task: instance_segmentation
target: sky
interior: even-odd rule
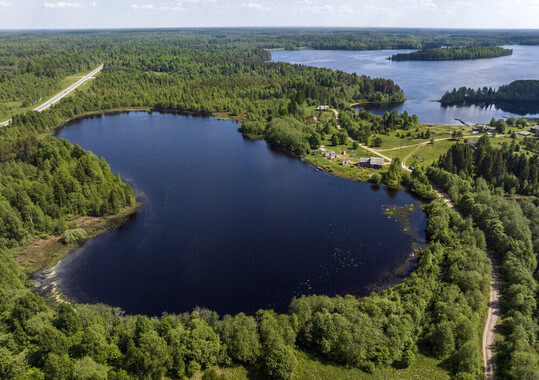
[[[106,28],[217,27],[280,26],[360,27],[463,28],[525,29],[539,29],[539,0],[97,0],[93,1],[81,0],[0,0],[0,29],[73,29]]]

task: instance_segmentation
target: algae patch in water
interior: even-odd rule
[[[401,227],[402,231],[412,237],[414,240],[412,244],[413,249],[421,248],[417,245],[422,245],[420,236],[419,231],[416,227],[412,226],[411,218],[414,213],[416,205],[412,204],[400,206],[396,205],[384,206],[382,211],[384,215],[387,215],[387,217],[396,221]],[[421,209],[421,205],[419,205],[420,210]]]

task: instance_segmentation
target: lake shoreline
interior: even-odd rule
[[[70,244],[64,244],[62,236],[52,235],[45,239],[39,238],[34,238],[26,244],[16,249],[17,254],[14,259],[17,264],[22,268],[30,280],[39,272],[53,268],[63,259],[67,257],[73,250],[83,245],[88,241],[104,233],[123,226],[132,219],[143,205],[143,202],[137,201],[132,205],[113,215],[102,217],[93,217],[85,216],[79,217],[74,221],[77,223],[76,228],[83,228],[87,234],[86,238],[78,242]]]

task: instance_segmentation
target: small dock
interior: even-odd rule
[[[472,127],[473,125],[467,122],[466,122],[460,118],[455,118],[455,120],[460,122],[465,125],[469,127]]]

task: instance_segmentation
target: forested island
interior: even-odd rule
[[[457,60],[467,60],[487,58],[492,58],[510,55],[513,53],[513,49],[506,49],[501,47],[479,46],[465,46],[463,47],[450,47],[429,49],[425,49],[409,53],[403,53],[392,55],[389,59],[393,61],[408,61],[412,60],[419,61],[434,61]]]
[[[379,174],[385,184],[407,188],[428,200],[436,196],[428,178],[444,188],[463,215],[436,199],[426,205],[428,247],[422,251],[417,268],[399,285],[359,300],[355,297],[302,296],[292,300],[287,314],[262,309],[254,315],[221,316],[204,308],[156,317],[126,315],[113,305],[79,305],[35,294],[29,281],[34,274],[16,264],[14,260],[30,242],[55,236],[69,242],[83,237],[76,223],[80,216],[110,216],[135,203],[134,190],[111,171],[106,161],[64,140],[51,137],[48,132],[69,120],[108,111],[145,110],[173,111],[230,118],[241,122],[240,132],[262,136],[269,142],[301,155],[319,147],[322,134],[365,142],[372,134],[399,130],[409,133],[418,126],[418,116],[393,113],[380,117],[351,109],[350,103],[397,101],[405,99],[401,88],[392,81],[303,66],[268,62],[268,52],[259,47],[273,35],[256,38],[258,31],[163,31],[8,33],[0,40],[1,102],[35,100],[51,94],[66,75],[105,63],[104,71],[91,83],[45,112],[3,113],[14,120],[0,131],[0,379],[91,379],[182,378],[204,373],[205,379],[219,378],[214,366],[219,366],[223,379],[235,372],[278,379],[290,379],[299,369],[322,362],[338,374],[352,370],[357,378],[392,371],[402,371],[417,364],[417,357],[427,358],[433,368],[460,379],[476,379],[482,372],[480,343],[491,278],[491,263],[484,249],[494,250],[503,279],[500,333],[504,336],[498,352],[500,377],[512,379],[539,378],[537,290],[537,253],[539,249],[539,208],[529,199],[518,202],[503,197],[505,193],[537,191],[536,157],[521,157],[514,148],[494,149],[485,137],[476,151],[459,142],[434,167],[404,171],[398,158]],[[318,121],[306,110],[325,103],[339,112],[340,131],[336,120]],[[310,39],[293,30],[288,38],[306,45]],[[370,31],[380,46],[386,46],[386,36]],[[520,36],[522,42],[536,43],[537,35]],[[343,41],[341,30],[332,34],[336,41]],[[499,35],[484,32],[486,39],[497,40]]]
[[[483,104],[495,104],[506,110],[511,112],[515,110],[522,114],[539,112],[539,80],[518,80],[506,85],[500,86],[497,90],[485,87],[475,90],[471,88],[462,87],[445,93],[440,100],[442,105]]]

